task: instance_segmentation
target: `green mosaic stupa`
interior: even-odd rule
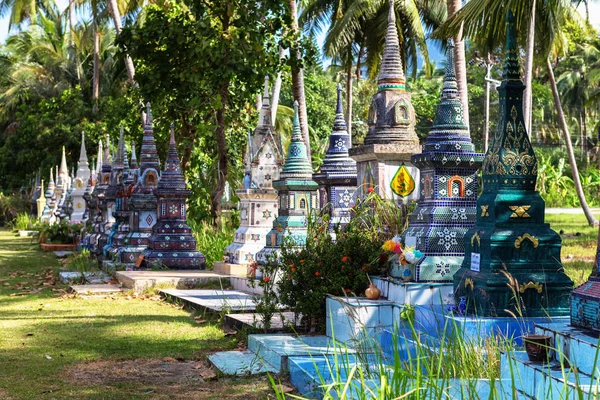
[[[523,122],[522,97],[525,86],[521,79],[513,13],[509,11],[506,18],[506,39],[503,81],[499,88],[499,102],[498,127],[484,160],[482,177],[483,191],[477,202],[477,224],[465,234],[465,256],[461,268],[454,276],[454,290],[457,297],[467,296],[467,312],[486,317],[509,316],[507,310],[515,312],[515,296],[508,286],[508,276],[512,276],[518,283],[518,296],[524,305],[523,316],[527,317],[569,315],[569,296],[573,288],[573,283],[564,273],[560,259],[561,237],[544,221],[545,203],[535,188],[538,171],[537,161]]]
[[[279,210],[278,215],[273,224],[273,228],[266,236],[265,247],[257,253],[257,259],[258,263],[265,263],[270,257],[278,257],[281,245],[286,237],[290,237],[299,247],[305,245],[307,235],[308,215],[318,207],[318,184],[312,180],[312,170],[311,163],[308,157],[305,143],[302,139],[298,116],[298,104],[295,100],[294,108],[293,132],[286,159],[278,180],[273,181],[273,187],[277,190],[279,197]]]

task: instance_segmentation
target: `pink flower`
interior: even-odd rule
[[[396,243],[394,248],[393,251],[396,254],[402,254],[402,249],[399,243]]]

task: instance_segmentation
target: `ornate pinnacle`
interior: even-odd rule
[[[265,126],[271,126],[272,120],[271,108],[270,104],[269,93],[269,77],[266,75],[264,83],[264,89],[262,101],[262,106],[260,111],[259,118],[258,127]]]
[[[121,125],[120,129],[118,145],[116,158],[115,163],[116,165],[120,166],[124,166],[125,153],[124,144],[124,129]]]
[[[131,168],[134,169],[138,167],[137,160],[135,145],[135,143],[136,142],[132,141],[131,146]]]
[[[297,141],[303,141],[302,137],[301,132],[299,121],[299,109],[298,111],[299,106],[298,101],[295,100],[293,105],[294,109],[293,125],[292,138],[292,142]]]
[[[507,13],[505,21],[506,23],[506,39],[505,50],[504,71],[503,76],[506,81],[521,81],[518,50],[516,40],[516,35],[515,20],[513,12],[509,9]]]
[[[342,130],[346,131],[347,129],[345,120],[343,112],[342,97],[342,85],[338,83],[337,88],[337,98],[336,111],[336,115],[334,123],[334,130],[337,131]]]
[[[150,126],[152,126],[153,122],[153,119],[151,111],[151,106],[150,102],[147,102],[146,107],[146,116],[145,125]]]
[[[394,0],[390,0],[390,5],[388,17],[388,24],[382,61],[378,78],[378,90],[405,90],[405,80],[401,57],[400,56],[400,49],[395,17]]]
[[[80,156],[79,161],[82,163],[87,163],[88,161],[86,148],[85,143],[85,135],[83,131],[82,130],[81,139],[81,143]]]

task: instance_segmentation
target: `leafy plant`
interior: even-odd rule
[[[222,224],[218,229],[205,222],[197,223],[194,221],[188,221],[193,234],[197,241],[197,248],[206,258],[206,269],[212,269],[215,261],[222,261],[225,247],[232,243],[234,239],[234,230],[230,224]]]
[[[45,222],[40,225],[40,236],[42,240],[45,240],[45,243],[60,244],[70,244],[74,243],[80,232],[82,227],[81,223],[75,223],[67,221],[62,221],[52,224]]]
[[[255,278],[255,274],[253,273],[248,276],[251,287],[258,287],[262,288],[262,295],[255,296],[256,308],[256,313],[259,314],[263,323],[263,329],[266,334],[270,330],[272,318],[278,310],[279,301],[279,297],[276,290],[276,283],[278,279],[281,279],[280,266],[275,262],[268,262],[267,264],[261,267],[262,277],[258,279]],[[255,272],[258,266],[257,262],[253,261],[250,266],[251,270]]]
[[[18,214],[13,222],[13,228],[17,230],[31,230],[36,224],[36,219],[32,217],[29,213],[25,212],[22,212]]]
[[[97,259],[92,258],[90,251],[84,248],[80,253],[72,255],[67,262],[68,270],[80,272],[85,272],[94,271],[98,269]]]

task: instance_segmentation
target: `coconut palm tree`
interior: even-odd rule
[[[516,29],[521,43],[527,43],[527,49],[532,49],[532,54],[526,54],[533,60],[534,56],[543,61],[547,71],[561,130],[565,140],[575,186],[580,203],[589,224],[595,226],[599,222],[593,215],[586,201],[579,175],[568,127],[554,76],[553,65],[550,59],[556,60],[565,50],[564,28],[569,21],[578,23],[580,19],[575,7],[567,0],[471,0],[458,12],[435,32],[435,37],[451,37],[457,34],[464,25],[464,35],[481,45],[486,52],[496,49],[505,42],[505,33],[503,29],[503,20],[507,10],[511,9],[515,15]],[[531,88],[532,72],[526,74],[525,86]],[[525,114],[530,115],[532,106],[528,106]],[[535,24],[530,23],[534,17]]]

